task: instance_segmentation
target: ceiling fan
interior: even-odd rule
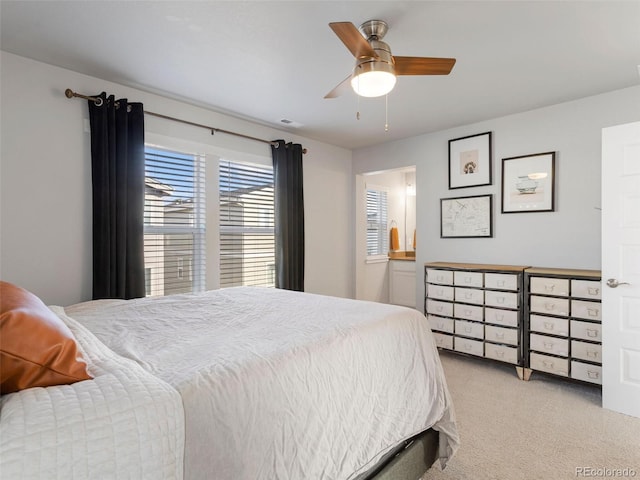
[[[381,20],[370,20],[363,23],[359,30],[350,22],[335,22],[328,24],[331,28],[353,55],[356,59],[356,64],[351,74],[327,94],[324,98],[334,98],[345,92],[350,84],[353,89],[359,96],[374,97],[385,95],[393,89],[398,75],[448,75],[456,62],[456,58],[441,58],[393,56],[389,46],[381,40],[388,31],[388,24]]]

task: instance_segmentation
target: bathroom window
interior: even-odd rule
[[[366,198],[367,232],[366,236],[367,248],[367,260],[386,259],[388,255],[389,245],[389,240],[387,231],[388,217],[388,189],[385,187],[380,187],[367,185],[366,190]]]

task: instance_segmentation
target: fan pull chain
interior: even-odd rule
[[[360,120],[360,113],[359,108],[360,100],[360,95],[356,94],[357,100],[357,106],[356,119],[359,120]],[[357,80],[359,83],[359,78]]]
[[[385,95],[385,132],[388,132],[388,95],[389,94]]]

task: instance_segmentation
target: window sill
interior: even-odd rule
[[[365,261],[366,264],[385,263],[389,262],[389,257],[386,255],[379,255],[375,256],[368,256]]]

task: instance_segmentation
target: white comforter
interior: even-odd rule
[[[351,479],[368,470],[396,444],[431,426],[441,432],[440,456],[443,463],[454,453],[458,442],[452,407],[435,345],[424,316],[415,310],[388,305],[271,289],[239,287],[196,294],[134,300],[90,302],[67,308],[66,313],[79,321],[118,354],[131,359],[178,390],[182,397],[186,417],[185,479],[254,480]]]
[[[51,307],[66,323],[74,334],[93,379],[69,385],[40,388],[32,388],[2,396],[0,402],[0,478],[5,479],[65,479],[122,479],[179,480],[183,478],[184,414],[180,396],[170,385],[150,374],[130,360],[120,357],[105,346],[87,330],[66,316],[61,307]]]

